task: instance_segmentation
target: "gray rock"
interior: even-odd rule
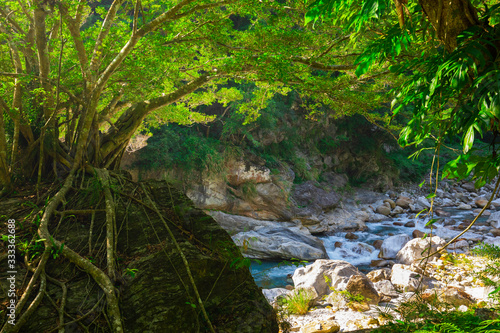
[[[307,206],[316,209],[320,211],[325,211],[330,210],[337,207],[340,200],[340,196],[335,192],[328,192],[323,189],[318,187],[312,181],[308,181],[301,184],[295,186],[292,195],[297,205],[302,206]]]
[[[387,268],[383,268],[381,269],[373,270],[367,274],[367,277],[374,283],[384,280],[390,280],[391,276],[391,269]]]
[[[462,203],[457,207],[457,209],[462,210],[471,210],[472,208],[472,206],[468,204]]]
[[[297,227],[288,228],[284,227],[271,227],[263,226],[247,232],[240,232],[232,237],[235,243],[240,249],[243,255],[249,258],[264,259],[290,259],[295,258],[303,260],[312,260],[329,258],[321,240],[307,233]]]
[[[319,297],[330,294],[334,290],[345,290],[346,287],[349,280],[352,275],[362,275],[354,265],[342,260],[316,260],[313,264],[305,267],[301,267],[295,270],[292,278],[296,288],[303,288],[307,289],[312,288],[315,290]]]
[[[384,204],[379,206],[378,206],[376,210],[376,213],[381,214],[386,216],[390,215],[391,211],[391,209],[390,205],[386,204]]]
[[[396,258],[396,256],[406,243],[412,239],[406,234],[400,234],[398,235],[391,236],[385,239],[382,244],[380,249],[379,258],[390,259]]]
[[[399,296],[394,286],[390,280],[382,280],[375,282],[374,285],[375,288],[379,294],[386,295],[391,297],[395,297]]]
[[[396,205],[401,207],[405,209],[409,208],[409,205],[414,202],[413,201],[413,200],[408,197],[404,196],[400,196],[396,201]]]
[[[430,208],[431,206],[428,200],[428,199],[423,196],[421,196],[417,198],[417,204],[425,208]]]
[[[392,210],[391,215],[398,215],[404,213],[404,209],[402,207],[398,206],[397,206]]]
[[[412,292],[418,290],[416,289],[423,290],[430,288],[433,288],[438,285],[438,281],[427,277],[422,277],[417,273],[410,270],[410,266],[397,264],[392,267],[391,282],[398,290],[408,292]],[[422,283],[419,281],[422,280]]]
[[[444,239],[436,236],[432,237],[428,237],[424,239],[420,238],[416,238],[411,240],[405,244],[403,248],[397,253],[396,259],[400,262],[404,264],[410,264],[418,262],[422,257],[423,259],[422,252],[427,251],[428,248],[431,247],[431,252],[435,251],[446,243]],[[423,254],[426,255],[426,253]]]
[[[284,288],[273,288],[271,289],[262,289],[262,292],[266,299],[270,304],[274,303],[277,299],[277,298],[285,296],[289,293],[289,290],[288,290]]]

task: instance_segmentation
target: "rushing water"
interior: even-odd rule
[[[355,240],[349,240],[345,238],[347,232],[339,232],[331,236],[323,236],[317,237],[323,240],[327,253],[330,259],[341,260],[345,260],[356,266],[362,271],[366,272],[374,268],[370,266],[371,261],[378,259],[379,250],[375,249],[372,245],[376,240],[383,240],[392,235],[403,234],[407,234],[411,236],[415,229],[425,232],[430,232],[424,226],[428,222],[428,218],[410,219],[408,215],[403,214],[395,218],[390,218],[381,222],[366,223],[367,230],[353,233],[359,237]],[[257,284],[263,288],[270,288],[283,287],[288,284],[292,284],[289,277],[287,281],[287,275],[292,275],[297,267],[296,265],[286,265],[282,262],[272,261],[266,261],[261,264],[253,262],[250,268],[252,274]],[[451,213],[451,218],[457,221],[457,225],[465,219],[472,219],[474,215],[471,211],[461,211],[449,208],[445,210]],[[415,223],[415,227],[405,227],[404,224],[411,221]],[[335,247],[335,242],[341,242],[341,247]],[[485,221],[488,217],[483,217],[478,221]],[[393,223],[402,224],[397,226]],[[437,228],[442,225],[436,224]]]

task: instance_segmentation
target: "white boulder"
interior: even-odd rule
[[[396,258],[397,253],[401,250],[406,243],[411,240],[410,236],[406,234],[401,234],[397,235],[391,236],[385,239],[382,244],[380,249],[379,258],[390,259]]]
[[[445,245],[445,240],[437,236],[432,237],[428,237],[424,239],[420,238],[416,238],[411,240],[405,244],[403,248],[398,252],[396,258],[400,263],[405,264],[410,264],[414,263],[418,261],[428,254],[431,254],[428,252],[429,246],[431,252],[435,252],[438,248]]]

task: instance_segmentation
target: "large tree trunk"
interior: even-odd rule
[[[461,32],[474,25],[479,25],[476,9],[471,4],[468,0],[418,0],[433,27],[436,32],[439,39],[444,45],[448,52],[453,51],[457,46],[456,38]]]

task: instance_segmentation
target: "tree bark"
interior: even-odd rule
[[[468,0],[419,0],[419,3],[431,24],[436,32],[438,38],[444,45],[447,51],[452,52],[457,46],[456,38],[460,33],[474,25],[479,25],[479,22],[476,9],[471,4]]]

